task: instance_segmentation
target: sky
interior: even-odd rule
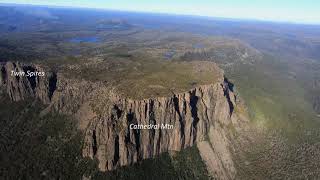
[[[70,0],[0,0],[0,3],[32,4],[37,5],[44,5],[67,6],[78,7],[97,8],[115,10],[133,11],[144,12],[162,13],[205,16],[214,17],[249,19],[276,21],[296,23],[315,24],[320,24],[320,0],[78,0],[74,1]]]

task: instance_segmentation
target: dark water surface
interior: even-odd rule
[[[84,43],[82,42],[89,43],[96,43],[100,42],[99,38],[94,36],[90,37],[76,37],[69,40],[69,42],[74,43]]]

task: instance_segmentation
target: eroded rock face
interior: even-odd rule
[[[161,153],[171,151],[179,151],[184,148],[197,144],[201,155],[208,167],[209,172],[215,177],[222,179],[233,179],[236,174],[229,149],[230,144],[225,131],[222,127],[232,123],[234,109],[236,105],[236,97],[233,93],[229,82],[221,75],[217,83],[199,86],[186,92],[174,94],[167,97],[157,97],[148,99],[138,100],[122,97],[111,88],[99,83],[68,79],[59,74],[51,72],[49,76],[32,79],[11,77],[9,73],[12,69],[22,69],[26,66],[13,63],[7,63],[1,67],[1,84],[10,96],[12,100],[17,101],[32,97],[40,99],[43,103],[48,105],[47,111],[53,110],[74,115],[78,118],[81,129],[85,131],[85,135],[83,151],[83,156],[98,159],[100,171],[106,171],[113,170],[118,167],[132,164],[143,159],[155,157]],[[137,125],[172,125],[173,129],[131,129],[130,124]],[[42,68],[34,65],[32,68],[40,70]]]
[[[6,92],[13,101],[17,101],[24,100],[29,97],[38,98],[44,103],[46,104],[50,103],[50,101],[56,88],[57,77],[56,73],[48,71],[47,73],[42,67],[36,66],[29,66],[18,63],[7,62],[0,67],[1,71],[0,78],[0,85],[4,87]],[[27,76],[27,71],[34,72],[45,72],[45,76]],[[13,72],[21,74],[18,75],[13,75]],[[26,73],[23,75],[20,73]]]
[[[179,151],[184,148],[192,146],[197,142],[205,140],[209,127],[214,124],[214,119],[219,118],[227,121],[231,114],[227,101],[221,103],[220,99],[225,96],[223,83],[214,85],[202,86],[188,92],[166,97],[142,100],[122,99],[115,95],[110,97],[110,105],[107,109],[106,113],[91,122],[86,133],[85,146],[83,154],[92,158],[97,157],[99,160],[99,168],[104,171],[113,169],[119,166],[128,165],[142,159],[153,157],[163,152],[174,151]],[[130,129],[130,124],[138,124],[142,125],[155,124],[164,124],[173,125],[174,129],[162,129],[138,130]],[[227,108],[222,111],[216,107],[222,105]]]
[[[209,172],[215,177],[219,179],[233,179],[236,173],[229,148],[230,144],[227,133],[222,127],[232,124],[233,112],[236,102],[235,96],[229,88],[228,82],[221,79],[221,82],[209,85],[201,86],[184,93],[175,94],[170,97],[163,97],[141,100],[124,99],[112,93],[110,95],[109,102],[102,114],[91,121],[86,131],[85,144],[83,151],[83,155],[89,157],[98,159],[100,170],[105,171],[112,170],[118,167],[132,164],[140,160],[156,156],[163,152],[174,151],[179,151],[184,148],[197,144],[201,155],[208,167]],[[173,129],[143,130],[138,130],[130,129],[130,124],[171,124],[175,127]]]

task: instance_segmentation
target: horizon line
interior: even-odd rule
[[[174,13],[164,12],[144,11],[140,11],[121,9],[103,8],[99,7],[77,6],[56,5],[39,4],[25,3],[1,3],[0,1],[0,6],[3,5],[8,7],[9,6],[27,6],[44,7],[51,8],[82,9],[91,10],[112,11],[124,12],[133,13],[146,13],[162,15],[182,16],[186,16],[211,19],[219,20],[225,19],[231,21],[254,21],[264,23],[284,24],[297,25],[299,25],[320,26],[320,22],[305,22],[299,21],[279,20],[268,19],[258,18],[248,18],[232,17],[214,16],[195,14]]]

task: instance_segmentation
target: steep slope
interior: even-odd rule
[[[37,76],[28,76],[26,72],[45,72],[42,68],[38,66],[33,66],[21,65],[18,63],[6,63],[1,66],[0,84],[5,87],[5,90],[13,101],[18,101],[23,100],[29,97],[38,98],[45,103],[49,103],[52,97],[53,93],[55,89],[57,79],[56,78],[56,74],[53,72],[48,72],[46,76],[42,78],[43,77]],[[22,71],[26,75],[13,75],[13,73],[21,73]]]
[[[181,92],[162,97],[154,97],[146,99],[135,99],[119,95],[115,89],[100,82],[91,82],[83,80],[67,79],[63,74],[50,72],[47,76],[31,79],[24,76],[18,78],[11,76],[10,71],[15,70],[23,70],[27,67],[34,70],[45,71],[38,65],[29,66],[8,62],[1,67],[1,84],[14,102],[32,97],[39,99],[49,107],[41,113],[53,111],[74,115],[78,120],[79,128],[85,131],[85,141],[83,149],[83,156],[98,160],[100,171],[109,171],[121,166],[130,165],[141,160],[157,156],[165,152],[178,151],[197,144],[201,155],[212,176],[221,179],[233,179],[236,173],[230,149],[232,145],[228,138],[228,126],[238,126],[239,120],[234,113],[236,105],[236,97],[232,91],[232,86],[224,77],[222,71],[217,68],[218,80],[211,84],[198,86],[186,92]],[[142,129],[133,129],[133,125],[157,125],[152,128]]]

